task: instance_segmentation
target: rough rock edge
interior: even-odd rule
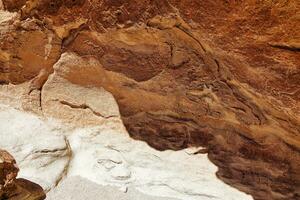
[[[11,200],[9,199],[18,200],[41,200],[46,198],[45,194],[42,188],[38,185],[27,180],[23,179],[18,179],[16,178],[19,170],[16,164],[15,160],[7,151],[3,150],[0,149],[0,199],[6,199]]]

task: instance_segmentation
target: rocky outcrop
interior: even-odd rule
[[[17,167],[15,159],[6,151],[2,150],[0,150],[0,199],[17,200],[40,200],[45,199],[45,195],[43,189],[38,185],[27,180],[23,179],[18,179],[16,178],[19,170],[19,168]]]
[[[22,83],[33,78],[38,75],[41,70],[52,70],[52,67],[58,59],[60,55],[60,46],[61,40],[50,30],[46,28],[43,22],[33,19],[29,19],[20,21],[20,15],[16,13],[9,13],[5,11],[0,11],[1,20],[0,25],[1,34],[0,38],[1,42],[0,61],[0,79],[1,83]]]
[[[11,125],[10,123],[2,124],[0,131],[1,144],[0,146],[10,151],[15,157],[21,170],[19,176],[26,179],[31,180],[41,185],[45,191],[47,191],[56,186],[65,175],[64,170],[70,161],[71,154],[68,142],[64,136],[59,134],[59,128],[54,128],[49,124],[44,123],[39,117],[18,111],[9,107],[1,106],[0,111],[1,112],[0,121],[10,119]]]
[[[198,153],[202,148],[191,148],[179,151],[159,151],[152,148],[144,142],[131,139],[122,123],[112,118],[104,120],[96,125],[88,125],[75,127],[55,120],[19,110],[6,106],[0,105],[0,146],[12,152],[16,159],[21,170],[18,176],[34,181],[43,187],[47,193],[47,199],[60,199],[63,194],[65,199],[91,198],[95,200],[98,196],[107,200],[120,198],[141,199],[145,198],[154,199],[162,197],[189,200],[208,200],[212,198],[220,200],[252,200],[251,196],[237,190],[224,183],[216,177],[217,167],[210,162],[206,154]],[[106,192],[107,185],[115,186],[117,191]],[[89,181],[81,181],[73,176],[79,176]],[[94,193],[88,194],[87,192],[95,190],[93,189],[98,188]],[[89,113],[92,120],[94,114]]]
[[[123,121],[129,133],[133,138],[145,141],[154,148],[161,150],[179,150],[191,147],[203,146],[211,159],[219,168],[218,175],[225,182],[251,195],[256,199],[275,199],[286,200],[299,198],[300,171],[300,105],[299,88],[300,82],[299,59],[299,14],[297,1],[256,1],[248,0],[239,2],[218,0],[214,1],[171,0],[167,1],[138,1],[134,0],[118,1],[59,1],[35,0],[22,1],[4,0],[4,8],[19,14],[0,11],[3,16],[1,21],[0,82],[17,84],[30,82],[25,95],[29,101],[25,101],[22,107],[44,115],[59,118],[69,123],[78,121],[78,125],[93,125],[104,122],[109,118],[118,116],[106,99],[112,99],[111,93],[117,101]],[[27,108],[28,102],[37,102],[32,104]]]
[[[95,125],[100,124],[106,119],[114,119],[120,122],[120,116],[117,104],[113,96],[102,88],[96,87],[93,84],[101,81],[101,70],[98,66],[98,62],[94,60],[87,62],[79,57],[71,53],[64,53],[54,67],[54,73],[49,78],[43,87],[41,94],[41,107],[43,114],[49,117],[52,116],[61,119],[68,123],[74,123],[78,126],[81,125]],[[99,76],[99,78],[95,77]]]
[[[106,70],[101,73],[96,73],[89,76],[92,80],[99,78],[91,85],[103,87],[114,95],[118,102],[124,123],[132,137],[146,141],[155,148],[162,150],[170,149],[177,150],[193,146],[207,146],[211,160],[220,167],[219,177],[243,190],[253,194],[258,199],[268,198],[273,199],[292,198],[297,197],[299,158],[298,148],[299,144],[299,121],[296,113],[286,113],[287,106],[273,100],[271,96],[261,94],[254,88],[239,81],[231,68],[237,64],[233,60],[227,61],[223,53],[212,52],[207,46],[198,39],[199,35],[186,27],[186,23],[181,25],[174,16],[169,19],[154,19],[148,23],[151,27],[132,28],[101,34],[86,32],[80,33],[69,48],[77,53],[80,57],[86,57],[86,62],[97,59],[101,64],[96,64],[97,68]],[[143,65],[143,59],[134,60],[131,55],[142,54],[140,44],[148,51],[153,50],[147,58],[148,66],[155,65],[146,73],[147,79],[139,79],[132,76],[131,71],[139,71],[139,67]],[[163,29],[155,27],[164,27],[164,21],[172,21],[179,26]],[[104,49],[101,57],[93,52],[95,46]],[[156,61],[161,59],[169,62],[155,66]],[[151,38],[159,38],[148,44],[144,37]],[[238,65],[242,70],[248,70],[246,65]],[[124,69],[123,60],[127,62],[129,67]],[[87,46],[82,46],[83,41],[90,41]],[[163,53],[157,54],[161,49],[165,49]],[[73,82],[76,83],[76,78],[73,74]],[[92,59],[88,54],[95,55]],[[255,184],[248,184],[254,180]],[[187,57],[179,56],[183,54]],[[164,46],[168,44],[169,48]]]
[[[14,183],[16,179],[18,171],[19,171],[18,167],[16,166],[16,162],[12,156],[7,152],[3,150],[0,150],[0,182],[0,199],[5,198],[5,196],[12,196],[11,194],[16,188],[15,183]]]

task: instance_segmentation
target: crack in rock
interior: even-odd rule
[[[55,186],[58,186],[61,181],[67,176],[71,161],[72,161],[73,154],[71,146],[66,136],[64,138],[67,148],[67,152],[66,157],[67,155],[68,160],[63,170],[57,179],[55,183]]]
[[[56,100],[58,99],[54,100],[55,101],[57,101],[63,105],[69,106],[70,107],[74,109],[87,109],[91,111],[94,115],[107,119],[119,117],[116,115],[104,116],[104,115],[98,112],[93,110],[90,106],[84,103],[79,105],[76,105],[72,103],[62,100]]]

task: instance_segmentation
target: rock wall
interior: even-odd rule
[[[122,119],[129,133],[133,138],[145,141],[154,148],[161,150],[180,150],[191,146],[195,147],[204,146],[212,162],[219,166],[218,177],[227,183],[251,195],[256,199],[298,199],[300,182],[300,87],[299,20],[299,4],[295,1],[227,1],[223,0],[211,1],[176,0],[164,1],[138,1],[134,0],[112,1],[67,1],[31,0],[25,1],[3,0],[4,8],[12,12],[1,11],[0,35],[0,82],[6,84],[27,84],[24,94],[23,108],[37,113],[62,119],[67,122],[78,122],[78,125],[101,123],[104,118],[119,117],[105,99],[111,99],[109,92],[113,95],[119,105]]]

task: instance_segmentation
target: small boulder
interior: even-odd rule
[[[16,160],[7,151],[3,150],[0,149],[0,199],[15,200],[40,200],[45,199],[45,194],[42,188],[38,185],[27,180],[23,179],[17,179],[17,174],[18,176],[19,169],[16,164]]]

